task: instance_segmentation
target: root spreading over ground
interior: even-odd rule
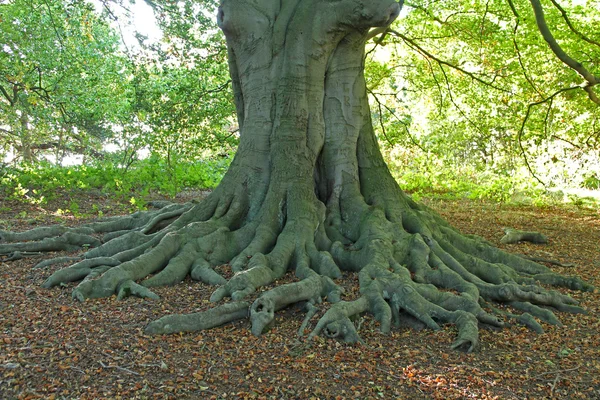
[[[166,316],[148,324],[147,333],[168,333],[209,329],[237,319],[251,318],[253,334],[259,335],[273,322],[276,311],[302,301],[308,313],[297,334],[304,336],[324,298],[329,308],[311,329],[309,336],[324,335],[348,342],[360,342],[354,322],[355,316],[369,311],[379,322],[381,331],[385,332],[402,323],[421,324],[435,330],[447,322],[456,325],[459,335],[451,347],[471,351],[477,347],[479,323],[502,327],[513,320],[541,333],[540,321],[560,326],[558,318],[548,307],[561,311],[584,312],[571,297],[540,287],[537,282],[589,291],[590,287],[578,278],[558,275],[546,267],[496,249],[481,239],[462,235],[443,222],[434,212],[403,197],[390,209],[370,205],[360,196],[341,196],[339,204],[327,207],[312,198],[313,209],[296,213],[289,197],[281,199],[275,215],[250,221],[237,203],[241,199],[225,200],[216,192],[198,204],[172,204],[161,209],[92,223],[77,228],[43,227],[20,233],[0,232],[2,242],[19,241],[0,244],[0,253],[52,251],[92,246],[77,262],[52,274],[42,285],[47,288],[74,281],[81,281],[73,291],[73,297],[79,300],[117,295],[120,299],[131,295],[157,299],[150,287],[176,284],[188,276],[217,287],[210,300],[222,304],[202,313]],[[360,297],[343,301],[343,289],[334,283],[342,270],[354,271],[359,275]],[[251,305],[243,299],[282,277],[289,269],[294,270],[298,280],[262,292]],[[227,262],[236,273],[228,282],[212,268]],[[493,307],[493,303],[507,303],[523,313],[512,314]],[[38,268],[66,260],[58,258],[41,262]],[[272,208],[265,202],[266,211]]]
[[[170,315],[148,324],[147,333],[166,333],[207,329],[241,318],[250,318],[254,335],[259,335],[273,323],[275,312],[295,303],[305,303],[306,317],[297,334],[324,335],[348,342],[361,341],[353,321],[361,313],[372,313],[384,333],[405,322],[439,330],[442,324],[455,324],[459,333],[451,347],[471,351],[478,347],[480,323],[500,327],[515,321],[541,333],[540,321],[556,325],[561,324],[551,309],[576,313],[585,311],[570,297],[539,284],[567,287],[576,291],[593,289],[577,277],[554,274],[549,268],[499,250],[482,239],[457,232],[430,209],[416,203],[399,189],[381,155],[372,127],[364,76],[364,48],[371,27],[386,27],[401,10],[395,1],[243,1],[223,0],[219,12],[218,21],[227,38],[229,62],[241,134],[237,155],[220,185],[206,199],[197,203],[163,205],[157,210],[95,222],[77,228],[43,227],[20,233],[0,232],[0,254],[13,255],[91,247],[82,258],[47,278],[44,288],[80,280],[72,295],[78,300],[116,295],[120,299],[130,296],[157,298],[151,287],[177,284],[187,277],[217,286],[210,300],[218,304],[212,310],[190,315]],[[336,280],[344,270],[358,274],[360,288],[358,297],[346,299]],[[297,281],[261,291],[292,269]],[[226,263],[235,274],[228,281],[214,269]],[[313,326],[311,322],[320,306],[328,309]],[[517,311],[510,313],[493,306],[504,302]],[[252,304],[246,300],[255,292],[262,291]],[[63,257],[43,264],[65,261]]]

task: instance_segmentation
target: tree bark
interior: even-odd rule
[[[27,107],[23,107],[21,115],[19,119],[20,125],[20,143],[19,152],[23,160],[28,163],[32,163],[34,160],[34,158],[31,146],[32,146],[32,139],[29,124],[29,117],[27,111]]]

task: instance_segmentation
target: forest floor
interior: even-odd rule
[[[429,330],[394,329],[388,336],[379,333],[372,318],[365,316],[359,329],[366,345],[348,345],[320,338],[313,341],[298,340],[296,332],[303,318],[301,307],[292,307],[279,313],[272,329],[259,338],[250,335],[249,321],[242,321],[204,332],[157,336],[144,335],[143,330],[147,323],[168,313],[187,313],[207,309],[213,288],[188,279],[176,286],[155,289],[162,299],[155,301],[133,298],[117,301],[115,297],[77,302],[71,298],[72,284],[45,290],[39,286],[58,266],[42,269],[31,269],[40,258],[0,263],[0,399],[175,398],[179,399],[238,398],[296,398],[513,399],[599,399],[600,393],[600,294],[563,291],[578,299],[590,314],[576,315],[557,313],[564,327],[544,326],[546,332],[539,335],[520,326],[499,330],[481,329],[481,350],[472,355],[448,349],[457,332],[451,325],[437,332]],[[559,261],[572,267],[550,266],[556,272],[578,275],[600,288],[600,217],[598,210],[558,207],[513,206],[467,200],[453,201],[425,200],[428,204],[465,233],[474,233],[509,251]],[[41,225],[59,222],[73,225],[89,219],[56,214],[56,210],[76,203],[80,210],[111,215],[126,213],[129,203],[87,193],[62,193],[57,199],[42,207],[0,199],[0,228],[19,231]],[[519,244],[499,245],[503,227],[540,231],[551,239],[548,245]],[[348,274],[340,281],[347,289],[357,285],[357,276]],[[188,201],[195,193],[186,193],[175,201]],[[290,273],[280,283],[294,279]]]

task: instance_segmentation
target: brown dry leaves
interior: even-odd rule
[[[143,334],[143,328],[150,321],[168,313],[186,313],[208,308],[211,288],[190,280],[174,287],[156,289],[162,300],[156,302],[132,298],[117,302],[114,298],[76,302],[69,297],[73,286],[44,290],[39,285],[57,266],[42,270],[32,270],[32,259],[0,264],[0,398],[45,399],[78,398],[313,398],[508,399],[537,398],[586,399],[600,397],[600,296],[596,293],[572,293],[590,311],[589,315],[558,314],[565,328],[545,327],[546,333],[539,335],[517,326],[500,331],[481,330],[482,349],[478,354],[464,354],[448,350],[456,331],[451,326],[439,332],[398,329],[387,336],[380,334],[374,321],[366,316],[360,330],[366,346],[350,346],[319,338],[311,343],[296,340],[295,333],[304,316],[300,307],[293,307],[278,314],[274,328],[258,339],[250,335],[248,321],[243,321],[202,333],[151,337]],[[554,208],[512,207],[466,201],[429,203],[463,232],[479,234],[498,245],[504,226],[540,231],[550,238],[550,245],[521,244],[504,246],[510,251],[576,264],[576,269],[551,267],[562,273],[575,273],[600,287],[600,219],[595,212]],[[42,209],[31,209],[19,204],[3,202],[11,211],[0,214],[0,220],[20,230],[30,227],[18,214],[24,210],[39,223],[53,223],[55,218]],[[356,287],[356,277],[347,275],[341,284],[348,288]],[[116,207],[104,199],[106,210]]]

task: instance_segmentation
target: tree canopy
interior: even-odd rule
[[[127,61],[119,52],[119,38],[105,20],[98,16],[92,4],[81,1],[26,1],[16,0],[0,5],[0,28],[4,42],[0,53],[0,126],[3,134],[0,143],[4,151],[12,150],[25,162],[35,162],[38,152],[49,151],[60,161],[68,151],[78,154],[90,154],[101,150],[101,144],[113,136],[110,124],[120,124],[128,118],[131,97]]]
[[[490,169],[512,171],[524,162],[530,173],[548,183],[560,184],[569,179],[565,174],[579,175],[578,185],[597,168],[600,133],[598,129],[600,112],[597,90],[600,56],[600,38],[593,27],[600,18],[600,4],[596,2],[549,2],[504,0],[473,2],[454,1],[406,3],[407,12],[386,35],[375,39],[390,48],[391,54],[378,63],[375,51],[370,58],[378,65],[372,89],[380,115],[381,132],[393,144],[398,142],[429,152],[454,165],[468,164]]]
[[[511,0],[466,2],[458,1],[405,2],[403,14],[394,24],[371,39],[367,54],[367,82],[378,136],[386,146],[391,161],[426,170],[438,163],[457,170],[484,171],[509,176],[521,171],[549,186],[598,187],[600,134],[597,86],[600,55],[600,39],[594,27],[600,18],[598,1]],[[5,153],[10,150],[23,160],[34,161],[36,154],[52,153],[59,162],[68,153],[100,155],[106,152],[103,145],[111,141],[124,151],[125,164],[143,147],[167,159],[195,159],[199,147],[227,153],[237,142],[235,113],[229,87],[224,39],[215,22],[216,1],[146,1],[153,10],[162,36],[156,42],[136,33],[136,45],[122,45],[133,18],[126,3],[105,1],[101,3],[12,0],[2,5],[1,29],[6,40],[0,52],[1,147]]]

